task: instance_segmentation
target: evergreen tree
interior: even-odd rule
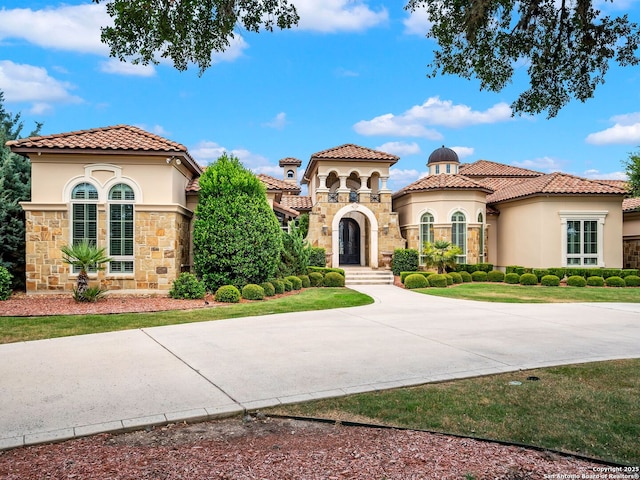
[[[628,159],[624,163],[624,164],[628,178],[628,189],[630,197],[640,197],[640,149],[639,151],[630,153]]]
[[[4,109],[4,94],[0,90],[0,256],[0,264],[9,270],[13,275],[13,289],[22,289],[25,285],[25,216],[19,202],[30,200],[31,178],[31,166],[28,158],[23,156],[12,153],[6,145],[7,141],[18,139],[23,127],[20,114],[13,115]],[[35,130],[29,135],[37,135],[42,126],[38,123]]]
[[[203,281],[209,291],[214,291],[222,285],[230,284],[240,287],[250,283],[260,284],[273,276],[279,264],[282,242],[279,224],[267,200],[265,187],[255,175],[243,167],[237,158],[225,154],[205,170],[199,180],[200,185],[199,200],[195,213],[196,217],[194,224],[194,265],[196,273]]]

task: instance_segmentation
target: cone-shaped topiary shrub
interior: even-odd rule
[[[587,278],[587,285],[590,286],[595,286],[600,287],[604,286],[604,280],[602,277],[598,276],[591,276]]]
[[[265,295],[265,296],[269,297],[275,295],[275,289],[274,285],[270,282],[262,282],[260,286],[264,289]]]
[[[298,277],[302,282],[302,288],[308,288],[311,286],[310,283],[310,279],[308,275],[298,275]]]
[[[313,287],[321,287],[323,284],[323,280],[324,278],[322,274],[318,272],[311,272],[308,276],[310,281],[310,285]]]
[[[336,272],[330,272],[325,275],[323,283],[325,287],[345,287],[345,277]]]
[[[215,301],[219,302],[230,303],[237,303],[240,301],[241,295],[240,291],[235,286],[231,285],[224,285],[219,287],[215,294]]]
[[[275,291],[276,294],[283,294],[285,291],[285,286],[283,281],[279,279],[274,279],[276,280],[271,280],[270,284],[271,283],[273,284]]]
[[[487,273],[483,271],[477,270],[478,271],[474,271],[471,275],[473,283],[474,282],[483,282],[487,281]]]
[[[520,275],[517,273],[513,272],[505,275],[504,281],[508,284],[518,284],[520,281]]]
[[[463,282],[463,280],[461,274],[457,272],[450,272],[449,274],[453,280],[454,285],[455,284],[459,284]]]
[[[254,284],[246,284],[242,289],[242,298],[249,300],[260,300],[264,299],[265,295],[265,290],[260,285]]]
[[[560,282],[560,279],[555,275],[551,275],[547,274],[549,275],[544,275],[541,279],[541,285],[546,286],[559,286]]]
[[[411,274],[406,277],[404,284],[407,289],[425,288],[429,286],[429,282],[425,276],[421,274]]]
[[[525,273],[520,276],[520,284],[523,285],[537,285],[538,283],[538,278],[535,274],[529,273]]]
[[[640,276],[634,275],[629,275],[625,277],[624,276],[625,283],[627,287],[635,287],[640,286]]]
[[[582,276],[578,275],[574,275],[567,278],[567,286],[578,287],[584,287],[588,284],[587,283],[586,279]]]
[[[446,287],[448,285],[446,276],[443,274],[434,274],[429,276],[428,281],[430,286],[433,287],[437,287],[441,288]]]
[[[608,287],[626,287],[625,280],[618,276],[611,276],[606,279],[605,282]]]
[[[471,274],[466,271],[463,271],[459,272],[463,282],[466,283],[472,282],[473,280]]]
[[[490,282],[504,282],[505,277],[505,273],[499,270],[493,270],[487,273],[487,281]]]
[[[171,290],[168,293],[169,297],[177,299],[201,299],[205,297],[206,291],[204,283],[197,279],[195,275],[183,271],[173,283]]]

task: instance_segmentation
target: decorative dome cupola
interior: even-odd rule
[[[442,145],[443,146],[433,151],[428,158],[427,166],[429,170],[430,175],[443,173],[452,174],[457,173],[460,162],[458,156],[455,151]]]

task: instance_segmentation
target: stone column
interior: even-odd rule
[[[380,177],[381,183],[381,187],[380,192],[388,193],[391,191],[390,190],[387,186],[388,176],[382,176]]]
[[[328,176],[326,175],[318,175],[319,183],[318,187],[316,191],[319,192],[325,192],[329,190],[326,186],[326,180]]]

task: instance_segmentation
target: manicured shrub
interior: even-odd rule
[[[576,287],[584,287],[588,284],[585,278],[579,275],[574,275],[567,278],[567,286]]]
[[[554,275],[556,275],[561,281],[566,275],[566,268],[560,267],[556,267],[552,268],[548,269],[549,274]]]
[[[293,283],[287,278],[285,278],[281,281],[283,281],[284,287],[285,292],[289,292],[293,290]]]
[[[239,303],[241,296],[241,294],[237,287],[233,285],[224,285],[219,287],[215,294],[215,301],[219,302],[228,303]]]
[[[398,276],[403,271],[416,271],[419,265],[418,258],[418,251],[415,249],[395,249],[392,260],[392,270],[394,275]]]
[[[548,275],[544,275],[541,279],[541,285],[546,286],[559,286],[560,282],[560,279],[555,275],[546,274]]]
[[[345,277],[336,272],[330,272],[325,275],[323,283],[325,287],[345,287]]]
[[[264,288],[259,285],[255,284],[248,284],[243,287],[241,292],[242,294],[242,298],[249,300],[262,300],[265,296],[265,292]]]
[[[625,283],[627,287],[635,287],[640,286],[640,276],[634,275],[629,275],[625,277],[624,276]]]
[[[453,285],[453,279],[449,273],[445,273],[447,274],[444,274],[447,281],[447,285]]]
[[[539,283],[541,282],[542,277],[546,276],[544,275],[548,275],[551,273],[546,269],[533,269],[533,271],[532,273],[536,275]]]
[[[518,273],[512,272],[506,274],[504,279],[505,283],[510,284],[518,284],[520,281],[520,276]]]
[[[277,270],[278,276],[284,277],[303,274],[306,274],[309,264],[309,257],[311,252],[311,248],[304,238],[301,229],[297,226],[295,222],[289,222],[288,227],[288,231],[282,231],[282,249],[280,253],[280,261]]]
[[[473,281],[472,276],[469,272],[465,271],[460,271],[459,273],[464,283],[468,283]]]
[[[418,273],[412,274],[406,277],[404,284],[407,289],[425,288],[429,286],[429,282],[425,276]]]
[[[487,273],[493,270],[493,264],[487,263],[477,263],[476,266],[477,271],[482,271],[486,273]]]
[[[600,287],[604,286],[604,280],[602,277],[598,276],[589,276],[587,279],[587,285],[590,286],[595,286]]]
[[[0,301],[8,299],[12,292],[12,276],[10,272],[4,267],[0,265]]]
[[[301,280],[302,284],[302,288],[309,288],[310,286],[310,279],[308,275],[298,275],[298,278]]]
[[[450,272],[449,275],[450,275],[452,279],[454,284],[459,284],[463,282],[463,280],[461,274],[457,272]]]
[[[323,267],[315,267],[311,266],[307,268],[307,273],[318,272],[322,274],[323,276],[330,272],[335,272],[340,274],[345,277],[345,273],[344,269],[339,268]]]
[[[428,281],[430,286],[433,287],[437,287],[442,288],[447,287],[447,279],[445,275],[443,274],[434,274],[429,276]]]
[[[276,280],[271,280],[271,282],[274,287],[275,293],[278,294],[283,294],[285,291],[285,286],[283,281],[279,279],[274,279]]]
[[[491,270],[487,275],[487,281],[490,282],[503,282],[505,278],[505,273],[499,270]]]
[[[487,281],[487,273],[481,270],[477,270],[472,273],[471,272],[472,281],[475,282],[483,282]]]
[[[188,272],[183,272],[174,281],[171,289],[168,293],[169,297],[179,299],[201,299],[205,297],[206,291],[204,284],[194,275]]]
[[[80,302],[95,302],[105,296],[107,291],[99,286],[94,286],[92,287],[88,287],[81,295],[79,290],[76,288],[73,289],[73,297],[75,301]]]
[[[631,276],[640,276],[640,271],[637,269],[622,269],[619,275],[621,277],[626,279],[626,277]]]
[[[302,287],[302,281],[299,277],[295,276],[288,276],[284,279],[290,281],[292,285],[292,289],[295,290],[300,290]]]
[[[309,260],[309,266],[322,267],[326,267],[326,252],[324,248],[318,247],[311,247],[310,251]]]
[[[626,286],[625,281],[624,279],[618,276],[609,276],[611,277],[606,278],[605,282],[608,287],[624,287]]]
[[[538,278],[535,274],[531,273],[525,273],[520,276],[520,284],[523,285],[537,285],[538,283]]]
[[[310,272],[308,276],[310,281],[310,285],[313,287],[321,287],[323,284],[323,280],[324,278],[322,274],[318,272]]]
[[[524,267],[515,265],[508,265],[510,266],[506,266],[506,274],[514,273],[518,273],[517,269],[524,269]]]
[[[265,295],[265,296],[269,297],[275,295],[275,288],[272,282],[263,282],[263,283],[259,285],[264,289]]]

